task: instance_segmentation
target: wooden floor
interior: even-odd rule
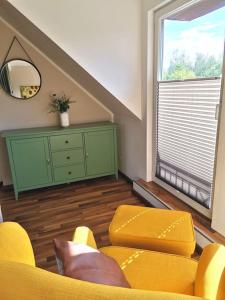
[[[84,225],[90,227],[94,232],[97,243],[99,247],[109,245],[108,232],[108,228],[116,208],[121,204],[144,205],[140,197],[132,192],[132,185],[125,178],[120,176],[118,181],[111,177],[81,182],[65,185],[21,193],[19,196],[19,201],[15,201],[12,189],[0,188],[0,204],[1,202],[4,221],[14,221],[20,223],[27,231],[31,239],[34,250],[37,265],[47,270],[55,272],[56,266],[52,242],[53,238],[61,238],[66,240],[70,240],[74,229],[78,226]]]
[[[154,182],[146,182],[142,179],[140,179],[136,181],[137,184],[142,187],[148,192],[164,204],[172,209],[186,211],[192,214],[193,221],[196,228],[201,232],[213,242],[221,243],[221,244],[225,245],[225,237],[224,237],[211,228],[211,221],[207,218],[199,213],[166,190]]]

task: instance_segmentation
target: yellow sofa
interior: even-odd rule
[[[225,290],[225,248],[221,245],[214,244],[207,246],[204,250],[199,262],[197,262],[189,258],[175,255],[167,254],[145,250],[114,246],[102,248],[101,251],[115,258],[124,272],[132,288],[130,289],[100,285],[81,281],[69,278],[46,271],[36,267],[32,247],[28,236],[26,232],[19,224],[11,222],[0,223],[0,299],[5,300],[100,300],[192,300],[202,299],[215,300],[224,300]],[[77,228],[73,237],[74,241],[96,247],[92,232],[86,226]]]

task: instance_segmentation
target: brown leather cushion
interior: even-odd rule
[[[63,241],[58,239],[54,239],[55,253],[56,251],[57,259],[61,262],[64,275],[72,278],[95,283],[108,285],[121,287],[130,288],[130,286],[125,277],[122,271],[116,261],[112,258],[102,253],[97,250],[85,245],[78,244],[68,241]]]

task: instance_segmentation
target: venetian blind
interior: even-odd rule
[[[175,81],[162,81],[158,83],[157,134],[157,168],[156,175],[168,183],[197,201],[208,208],[210,207],[211,193],[211,188],[213,180],[213,176],[217,128],[217,111],[220,100],[221,83],[220,79],[199,79],[195,80]]]

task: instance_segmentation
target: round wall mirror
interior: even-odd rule
[[[15,98],[22,100],[27,100],[35,96],[39,91],[41,87],[41,77],[40,73],[36,67],[32,63],[25,60],[19,59],[14,59],[5,63],[1,69],[0,75],[0,79],[1,85],[4,91],[9,95]]]

